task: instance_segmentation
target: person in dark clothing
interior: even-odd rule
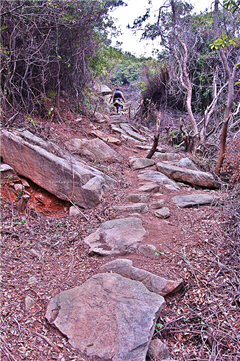
[[[120,113],[121,108],[123,108],[122,101],[125,103],[126,103],[126,101],[121,90],[118,88],[117,87],[113,95],[113,105],[116,107],[117,113]]]

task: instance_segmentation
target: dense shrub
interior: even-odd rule
[[[108,11],[113,7],[122,4],[122,0],[105,0],[101,1],[89,0],[22,0],[14,1],[2,0],[1,5],[1,46],[0,50],[2,62],[1,81],[1,90],[4,105],[8,104],[15,108],[22,108],[29,112],[40,108],[42,102],[42,98],[46,98],[49,94],[58,101],[61,92],[65,92],[76,100],[91,77],[94,70],[98,65],[93,59],[100,50],[106,38],[106,31],[112,24],[108,16]]]

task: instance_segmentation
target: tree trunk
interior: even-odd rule
[[[188,52],[186,44],[180,39],[177,28],[176,20],[175,5],[175,1],[171,0],[171,6],[172,10],[173,18],[174,33],[179,44],[183,51],[182,61],[179,60],[180,57],[179,57],[174,48],[173,49],[175,59],[179,66],[180,76],[180,80],[182,87],[186,90],[187,94],[186,105],[188,114],[193,130],[193,134],[192,138],[193,142],[193,151],[194,153],[198,144],[199,133],[197,123],[193,114],[192,109],[191,103],[192,99],[192,85],[189,76],[187,68],[188,56]]]
[[[156,124],[156,130],[155,132],[153,145],[151,149],[146,158],[151,159],[155,152],[157,148],[159,140],[160,132],[161,116],[161,112],[159,112],[157,113]]]
[[[154,135],[154,140],[153,145],[151,149],[146,158],[151,159],[155,152],[157,148],[159,140],[159,134],[160,136],[159,131],[158,133]]]
[[[216,163],[215,172],[218,176],[220,173],[220,172],[225,155],[226,146],[226,142],[228,126],[229,121],[231,117],[231,114],[229,114],[227,121],[224,122],[222,127],[220,145],[220,152]]]

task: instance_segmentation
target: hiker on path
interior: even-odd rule
[[[112,97],[113,99],[113,104],[116,108],[118,114],[119,113],[120,115],[121,109],[122,107],[123,109],[123,105],[122,102],[126,103],[126,101],[122,92],[119,88],[116,88],[116,89]]]

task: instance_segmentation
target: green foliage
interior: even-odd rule
[[[231,39],[226,35],[225,34],[221,34],[221,36],[212,43],[209,45],[211,49],[219,49],[220,47],[224,47],[231,46],[231,45],[235,46],[237,45],[236,41],[239,39],[236,37],[235,37]]]
[[[159,61],[149,58],[137,58],[133,55],[127,52],[123,52],[119,57],[115,63],[114,66],[113,72],[111,76],[111,83],[119,85],[127,85],[131,84],[133,86],[144,90],[147,78],[146,75],[149,74],[154,74],[157,70],[159,66]]]
[[[231,10],[233,14],[238,10],[240,10],[240,0],[235,0],[237,1],[231,0],[224,0],[223,3],[224,7],[228,10]]]

